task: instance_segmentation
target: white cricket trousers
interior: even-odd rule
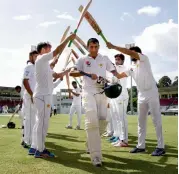
[[[97,94],[95,95],[91,92],[86,92],[86,90],[83,94],[83,103],[85,111],[85,128],[87,136],[88,150],[89,148],[90,154],[91,160],[92,160],[96,157],[100,158],[102,161],[101,142],[101,136],[104,132],[107,125],[107,120],[106,122],[107,114],[107,100],[105,95],[103,94]]]
[[[108,102],[109,107],[107,107],[107,120],[108,124],[107,125],[106,130],[108,134],[113,134],[114,132],[113,126],[111,113],[110,109],[110,105]]]
[[[34,103],[36,110],[36,115],[35,113],[36,118],[35,127],[34,125],[32,140],[32,145],[31,147],[41,152],[45,149],[45,139],[47,134],[49,122],[50,114],[51,111],[52,97],[51,95],[44,95],[46,96],[42,96],[34,97]]]
[[[72,126],[72,118],[75,112],[76,112],[77,116],[77,126],[79,126],[80,128],[81,122],[81,105],[72,105],[70,109],[69,118],[70,116],[69,120],[70,118],[69,122],[70,121],[69,125]]]
[[[162,123],[161,116],[159,99],[159,95],[157,90],[152,90],[142,94],[144,93],[139,93],[138,100],[138,110],[139,114],[138,119],[138,143],[137,147],[140,148],[145,148],[146,129],[146,125],[148,113],[149,110],[151,113],[152,120],[155,128],[157,138],[158,146],[156,147],[160,148],[164,148],[164,143],[162,131]]]
[[[31,100],[30,98],[24,98],[24,111],[25,115],[24,128],[24,141],[27,145],[31,145],[32,143],[32,138],[33,128],[35,124],[35,109],[34,105]]]
[[[128,127],[127,114],[128,98],[124,99],[120,97],[119,98],[113,99],[110,100],[110,108],[112,119],[113,126],[114,130],[114,132],[113,136],[118,137],[120,138],[118,139],[125,141],[127,144],[128,140]]]
[[[23,143],[24,139],[24,130],[25,118],[24,111],[25,107],[24,109],[24,104],[22,104],[22,107],[20,111],[18,111],[19,117],[21,122],[22,134],[22,140],[21,140]]]

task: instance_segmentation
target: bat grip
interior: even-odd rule
[[[73,40],[70,40],[68,47],[71,47]],[[76,29],[75,28],[74,34],[76,34],[78,30]]]
[[[105,37],[101,31],[99,34],[106,43],[108,42],[106,38]]]
[[[89,74],[82,71],[80,71],[80,74],[84,75],[91,78],[92,76]]]

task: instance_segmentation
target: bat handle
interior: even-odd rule
[[[71,47],[73,40],[70,40],[68,47]],[[76,34],[78,30],[76,29],[75,28],[74,34]]]
[[[86,76],[91,78],[92,76],[91,75],[86,73],[82,71],[80,71],[80,73]]]
[[[108,42],[106,38],[105,37],[101,31],[99,34],[106,43]]]

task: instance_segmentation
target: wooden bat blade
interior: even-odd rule
[[[99,26],[96,21],[91,14],[87,11],[85,14],[85,18],[96,32],[98,34],[102,32],[101,28]],[[82,12],[84,8],[82,5],[79,7],[79,11]]]
[[[70,29],[70,26],[68,26],[65,31],[62,37],[60,42],[62,43],[66,38],[68,33]]]
[[[76,58],[77,60],[79,57],[79,56],[72,48],[72,53]]]
[[[73,43],[79,50],[83,55],[87,55],[86,54],[79,44],[74,40]]]
[[[65,63],[64,68],[65,70],[68,64],[69,59],[72,53],[72,51],[70,51],[69,55],[67,57]]]
[[[78,30],[79,27],[82,21],[84,16],[85,16],[85,14],[90,6],[92,2],[92,0],[90,0],[86,6],[87,7],[83,8],[82,13],[81,15],[76,29]]]
[[[87,45],[85,43],[77,34],[75,39],[88,51]],[[72,34],[72,33],[73,32],[69,33]]]

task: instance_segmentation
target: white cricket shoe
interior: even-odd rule
[[[100,159],[101,158],[95,157],[92,162],[94,166],[99,167],[103,166],[102,165],[102,163]]]

